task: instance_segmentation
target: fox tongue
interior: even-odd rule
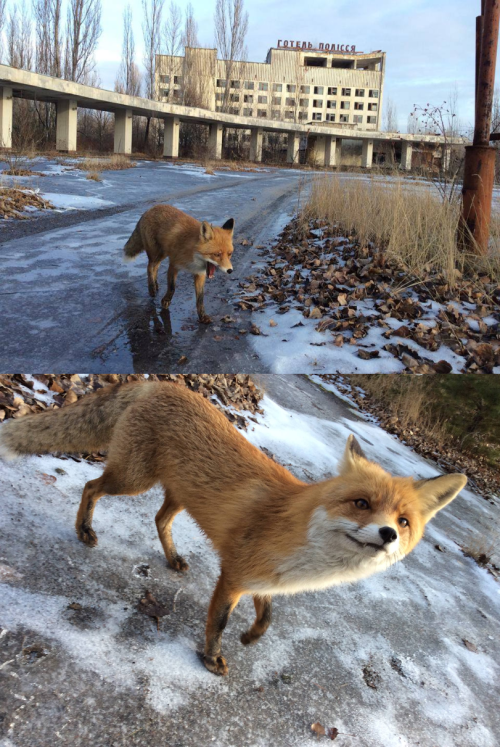
[[[213,277],[215,273],[216,268],[215,265],[210,262],[207,262],[206,272],[207,276],[209,279]]]

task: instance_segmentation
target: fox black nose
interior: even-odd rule
[[[231,274],[233,271],[232,269],[228,269],[227,272],[227,274]]]
[[[396,530],[390,527],[386,526],[379,529],[379,533],[385,543],[390,543],[396,540],[398,536]]]

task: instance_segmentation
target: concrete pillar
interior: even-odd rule
[[[173,116],[174,117],[169,117],[164,120],[164,157],[167,158],[174,159],[178,157],[179,151],[179,132],[180,124],[179,117]]]
[[[298,163],[299,159],[300,133],[294,132],[289,132],[288,135],[287,158],[287,163]]]
[[[442,169],[445,173],[449,170],[451,161],[451,146],[445,146],[443,143],[442,148]]]
[[[325,142],[324,163],[325,167],[335,167],[340,165],[342,140],[339,138],[326,136]]]
[[[114,134],[114,152],[117,154],[121,154],[128,155],[132,153],[132,133],[133,115],[131,109],[124,109],[115,111]]]
[[[12,148],[12,127],[13,105],[13,92],[11,87],[0,88],[0,148]]]
[[[373,160],[373,140],[363,139],[362,144],[362,167],[367,168],[371,168]]]
[[[408,141],[402,141],[401,160],[401,168],[405,170],[410,171],[412,167],[412,143]]]
[[[77,100],[72,98],[59,100],[57,104],[56,135],[56,150],[64,152],[74,152],[77,148]]]
[[[325,136],[315,136],[315,137],[312,143],[311,150],[309,158],[310,158],[311,165],[318,166],[323,165],[325,160]]]
[[[220,160],[222,157],[222,149],[223,129],[223,125],[220,123],[212,123],[209,127],[209,151],[211,156],[217,160]]]
[[[252,128],[251,132],[250,151],[250,161],[262,162],[263,135],[263,128]]]

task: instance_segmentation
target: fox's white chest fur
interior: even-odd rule
[[[299,548],[292,554],[278,563],[275,570],[278,577],[274,582],[259,580],[251,584],[252,593],[273,595],[278,594],[291,594],[303,591],[318,590],[343,583],[354,582],[367,577],[388,567],[403,556],[395,548],[390,555],[383,550],[372,554],[367,553],[350,542],[344,535],[349,531],[359,531],[359,527],[348,520],[340,518],[331,519],[325,509],[320,507],[314,512],[309,525],[307,536],[307,544]]]

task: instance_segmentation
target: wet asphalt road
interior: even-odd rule
[[[196,170],[169,168],[163,163],[147,163],[123,172],[105,172],[103,185],[90,182],[69,172],[37,180],[43,191],[95,196],[110,203],[100,210],[66,211],[8,225],[0,234],[0,275],[3,280],[0,295],[0,371],[89,370],[96,372],[134,371],[139,372],[205,372],[266,371],[240,330],[250,329],[250,314],[236,310],[233,301],[240,280],[250,273],[258,255],[258,247],[274,239],[297,207],[298,194],[303,185],[303,173],[284,170],[220,174],[211,178]],[[220,225],[229,217],[236,218],[234,272],[230,278],[219,273],[206,285],[205,304],[214,324],[206,326],[197,323],[192,276],[181,274],[170,311],[161,310],[160,300],[165,291],[167,261],[160,271],[160,294],[154,302],[148,296],[146,278],[146,254],[129,264],[123,263],[122,248],[141,214],[152,205],[166,201],[196,216]],[[235,321],[221,324],[221,318],[229,314]],[[252,242],[252,247],[237,244],[242,238]],[[177,364],[182,355],[189,360],[184,364]]]

